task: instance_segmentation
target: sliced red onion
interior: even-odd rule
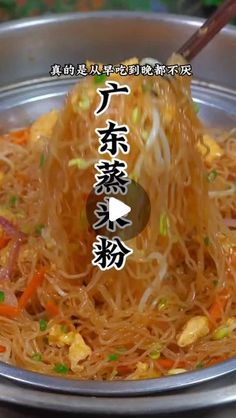
[[[224,218],[224,221],[227,226],[232,228],[236,228],[236,219],[230,218]]]
[[[8,236],[12,238],[14,240],[10,252],[8,261],[7,266],[1,269],[0,270],[0,280],[9,280],[11,277],[14,270],[14,266],[16,265],[19,253],[20,247],[25,241],[26,239],[26,235],[22,232],[18,230],[16,226],[5,218],[1,216],[0,217],[0,227],[2,227]]]
[[[7,267],[8,275],[8,279],[10,279],[12,275],[13,271],[18,259],[20,248],[20,247],[22,244],[22,240],[20,239],[16,239],[13,243],[9,256]]]
[[[19,240],[23,241],[26,239],[26,235],[22,232],[18,230],[16,226],[11,222],[9,220],[2,216],[0,216],[0,227],[2,227],[9,237],[13,238],[17,238]]]

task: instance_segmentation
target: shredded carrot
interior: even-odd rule
[[[209,314],[213,322],[217,322],[218,321],[222,318],[227,301],[230,296],[229,292],[226,290],[224,290],[218,295],[215,301],[211,306],[209,310]]]
[[[235,248],[232,252],[230,259],[230,263],[233,268],[236,269],[236,251]]]
[[[131,373],[134,369],[135,368],[134,365],[119,365],[121,366],[117,366],[117,372],[120,374],[124,374]]]
[[[18,183],[20,183],[22,185],[26,184],[28,180],[27,176],[24,173],[18,172],[16,173],[15,174],[15,178],[17,179]]]
[[[10,238],[4,235],[0,236],[0,250],[6,247],[6,246],[10,240]]]
[[[20,130],[12,131],[10,134],[11,139],[12,137],[13,142],[19,145],[25,145],[27,142],[29,138],[29,128],[24,128],[22,129],[18,129]]]
[[[213,358],[208,362],[207,366],[209,367],[217,364],[227,360],[229,358],[225,356],[220,356],[222,357],[217,357]]]
[[[1,345],[0,346],[0,353],[4,353],[6,351],[6,347]]]
[[[12,317],[16,317],[19,313],[19,308],[17,307],[5,304],[0,304],[0,315],[3,316]]]
[[[165,358],[160,358],[156,361],[156,365],[161,367],[165,369],[170,369],[174,367],[175,361],[171,359]],[[179,362],[177,367],[184,368],[186,365],[187,364],[183,361]]]
[[[36,291],[37,289],[42,283],[44,279],[45,275],[45,269],[40,269],[35,273],[27,285],[24,291],[19,300],[19,307],[22,309],[24,309],[29,301]]]
[[[55,317],[53,316],[58,316],[60,312],[58,307],[54,302],[50,300],[50,301],[47,302],[45,306],[45,310],[47,311],[50,316]]]
[[[209,312],[211,319],[215,322],[216,322],[221,319],[223,311],[223,307],[221,302],[220,300],[216,300],[211,306],[209,310]]]
[[[166,358],[161,358],[157,360],[156,363],[159,366],[166,369],[171,369],[173,366],[175,362],[174,360]]]

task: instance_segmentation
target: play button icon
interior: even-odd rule
[[[117,198],[111,197],[109,199],[109,207],[108,205],[109,211],[109,219],[112,223],[113,222],[122,217],[127,215],[131,210],[130,206],[127,205]]]
[[[104,235],[110,239],[117,236],[124,241],[131,239],[141,233],[145,228],[149,219],[151,210],[149,198],[144,188],[133,180],[130,180],[130,183],[127,187],[127,193],[125,194],[118,193],[100,194],[99,195],[95,193],[94,188],[89,195],[86,204],[86,214],[90,226],[97,235]]]

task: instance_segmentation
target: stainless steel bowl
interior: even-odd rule
[[[197,19],[167,15],[119,12],[107,12],[105,13],[72,14],[11,22],[0,25],[0,49],[1,53],[0,70],[0,133],[32,122],[36,117],[52,108],[61,107],[65,94],[77,79],[65,77],[55,80],[48,75],[52,64],[81,63],[87,59],[106,62],[118,62],[132,56],[144,57],[151,56],[163,61],[199,26],[201,21]],[[85,412],[137,413],[175,411],[222,403],[236,400],[236,387],[234,383],[234,372],[236,368],[236,358],[216,366],[176,376],[142,381],[105,382],[77,381],[45,376],[0,363],[0,400],[57,409]],[[236,28],[228,27],[205,49],[193,63],[194,78],[193,87],[193,96],[201,105],[200,117],[210,126],[231,128],[236,125]]]

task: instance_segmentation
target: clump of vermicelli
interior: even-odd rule
[[[97,118],[93,115],[100,99],[95,89],[103,86],[99,79],[90,78],[79,83],[67,97],[64,107],[59,114],[53,112],[41,119],[29,129],[4,136],[0,140],[1,182],[1,216],[14,224],[17,232],[22,231],[27,238],[20,243],[19,255],[13,260],[10,256],[12,240],[6,227],[2,234],[0,257],[1,268],[6,268],[8,262],[14,262],[12,277],[1,280],[1,291],[6,299],[0,307],[0,357],[4,361],[47,374],[59,373],[82,379],[117,379],[158,377],[172,372],[176,369],[189,370],[214,364],[236,354],[236,336],[234,329],[236,323],[235,220],[235,132],[219,136],[219,150],[213,138],[204,139],[205,131],[195,113],[191,96],[189,78],[125,77],[114,76],[119,83],[130,85],[131,95],[112,97],[109,110]],[[134,250],[122,271],[111,270],[102,272],[91,264],[92,244],[96,238],[86,219],[86,200],[93,186],[95,173],[94,164],[99,158],[96,128],[105,127],[107,118],[129,126],[130,154],[117,156],[127,162],[129,175],[147,191],[151,204],[151,216],[146,229],[127,243]],[[194,338],[189,340],[188,332],[190,327]],[[76,158],[79,164],[68,164]]]

